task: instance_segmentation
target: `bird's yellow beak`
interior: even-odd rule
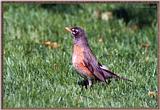
[[[69,31],[67,32],[72,32],[70,28],[69,27],[65,27],[65,30]]]

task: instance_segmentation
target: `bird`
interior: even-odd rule
[[[106,83],[110,79],[112,78],[125,80],[133,82],[129,79],[124,77],[119,76],[118,74],[111,71],[105,66],[100,63],[97,59],[95,55],[93,53],[89,45],[86,32],[80,27],[75,26],[73,27],[65,27],[66,30],[71,33],[73,41],[72,58],[72,64],[76,71],[84,78],[85,86],[87,87],[91,87],[93,83],[94,80]]]

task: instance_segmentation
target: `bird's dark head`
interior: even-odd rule
[[[85,33],[83,29],[79,27],[70,27],[72,28],[66,27],[65,29],[71,33],[74,38],[78,38],[86,36],[85,35]]]
[[[88,45],[88,43],[85,32],[82,28],[78,27],[70,27],[72,28],[66,27],[65,29],[71,33],[73,37],[73,40],[74,44],[84,45],[82,46],[87,45]]]

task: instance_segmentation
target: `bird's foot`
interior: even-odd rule
[[[78,81],[78,85],[84,86],[86,89],[91,87],[92,85],[92,80],[86,79],[88,80]]]
[[[78,85],[79,85],[83,86],[88,84],[88,81],[86,80],[81,80],[83,81],[78,81]]]

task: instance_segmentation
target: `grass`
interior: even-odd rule
[[[158,27],[156,22],[149,26],[145,26],[141,28],[134,29],[126,24],[123,20],[114,18],[108,21],[96,18],[94,11],[98,9],[103,11],[115,9],[118,4],[89,4],[71,5],[67,4],[61,5],[50,5],[19,3],[3,3],[3,108],[19,108],[17,107],[25,108],[65,108],[67,107],[71,108],[86,107],[97,108],[101,107],[108,108],[112,107],[115,108],[139,108],[143,107],[150,108],[154,108],[158,107],[157,100],[158,83],[157,80],[157,50],[158,46],[157,39],[157,31]],[[134,81],[131,83],[124,81],[113,81],[108,85],[103,85],[97,82],[91,89],[82,89],[76,82],[82,79],[73,68],[71,63],[72,43],[71,35],[64,30],[64,27],[74,25],[83,27],[87,32],[90,45],[100,62],[108,66],[113,71]],[[47,40],[57,42],[60,46],[56,48],[49,48],[40,43]],[[149,96],[148,93],[150,91],[156,92],[156,96]],[[148,49],[141,46],[147,42],[149,45]]]

